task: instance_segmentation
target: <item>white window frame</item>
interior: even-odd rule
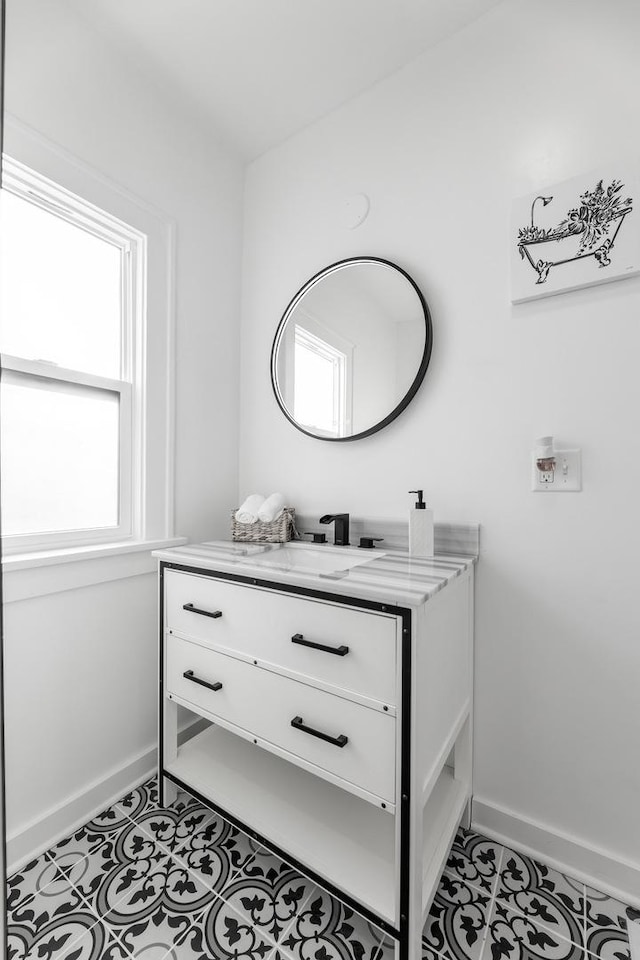
[[[341,437],[345,435],[346,427],[346,386],[348,357],[343,351],[310,331],[306,327],[296,323],[294,330],[294,349],[301,347],[330,362],[333,369],[333,385],[332,408],[333,430],[324,430],[316,424],[310,425],[315,433],[329,437]],[[298,420],[294,400],[294,416]]]
[[[295,341],[298,336],[307,334],[308,338],[315,338],[320,348],[324,345],[328,349],[345,358],[340,375],[340,394],[338,399],[339,407],[336,413],[338,425],[338,433],[319,430],[317,434],[333,438],[351,435],[353,422],[353,388],[355,347],[353,343],[330,328],[306,310],[297,310],[295,322],[288,324],[285,336],[283,358],[283,369],[281,373],[281,386],[288,411],[294,411],[295,372]]]
[[[141,536],[142,508],[142,402],[143,388],[137,381],[141,368],[138,358],[146,332],[145,291],[147,240],[146,235],[25,166],[5,156],[3,160],[3,189],[38,206],[120,249],[122,258],[121,283],[121,379],[107,378],[33,359],[2,354],[2,379],[8,383],[24,383],[37,378],[117,394],[119,406],[119,473],[118,522],[116,526],[3,536],[3,552],[8,555],[19,553],[122,542]]]

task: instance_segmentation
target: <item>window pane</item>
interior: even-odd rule
[[[13,374],[4,371],[1,389],[2,531],[5,536],[115,526],[118,522],[118,442],[119,394]]]
[[[335,433],[337,429],[335,406],[336,378],[337,372],[334,360],[311,349],[297,341],[295,348],[295,370],[294,415],[297,421],[309,427],[328,432]]]
[[[28,359],[46,360],[65,367],[120,379],[121,296],[121,249],[7,191],[2,190],[2,229],[0,233],[0,351]]]
[[[344,390],[347,358],[345,354],[304,327],[296,325],[294,343],[294,419],[304,426],[328,436],[342,437],[345,432],[345,401]]]

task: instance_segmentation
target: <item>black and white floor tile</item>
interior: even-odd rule
[[[387,935],[187,794],[180,793],[173,804],[159,809],[155,782],[149,780],[8,879],[8,960],[245,960],[394,960],[394,943]],[[638,912],[539,863],[476,834],[461,830],[451,851],[423,933],[423,960],[630,960],[626,925]]]
[[[628,920],[640,918],[640,912],[530,858],[468,831],[460,830],[450,854],[423,933],[423,960],[536,960],[631,960],[626,929]]]

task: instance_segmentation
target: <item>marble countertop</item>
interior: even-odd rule
[[[301,553],[306,549],[323,559],[334,554],[339,567],[340,551],[345,551],[343,558],[348,561],[367,555],[367,562],[361,562],[349,569],[320,571],[304,570],[282,561],[288,554],[282,550],[292,545],[246,543],[221,540],[157,550],[152,555],[165,562],[233,574],[251,579],[281,583],[353,598],[371,600],[395,606],[418,606],[427,601],[449,582],[474,565],[476,558],[468,556],[440,555],[426,559],[410,557],[406,551],[376,550],[367,551],[350,548],[296,544],[295,549]]]

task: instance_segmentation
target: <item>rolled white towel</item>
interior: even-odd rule
[[[280,517],[286,504],[284,496],[280,493],[274,493],[269,496],[260,507],[258,511],[258,517],[261,522],[272,522]]]
[[[265,502],[265,498],[259,494],[251,494],[245,500],[235,513],[235,518],[237,522],[244,524],[254,524],[258,519],[259,510]]]

